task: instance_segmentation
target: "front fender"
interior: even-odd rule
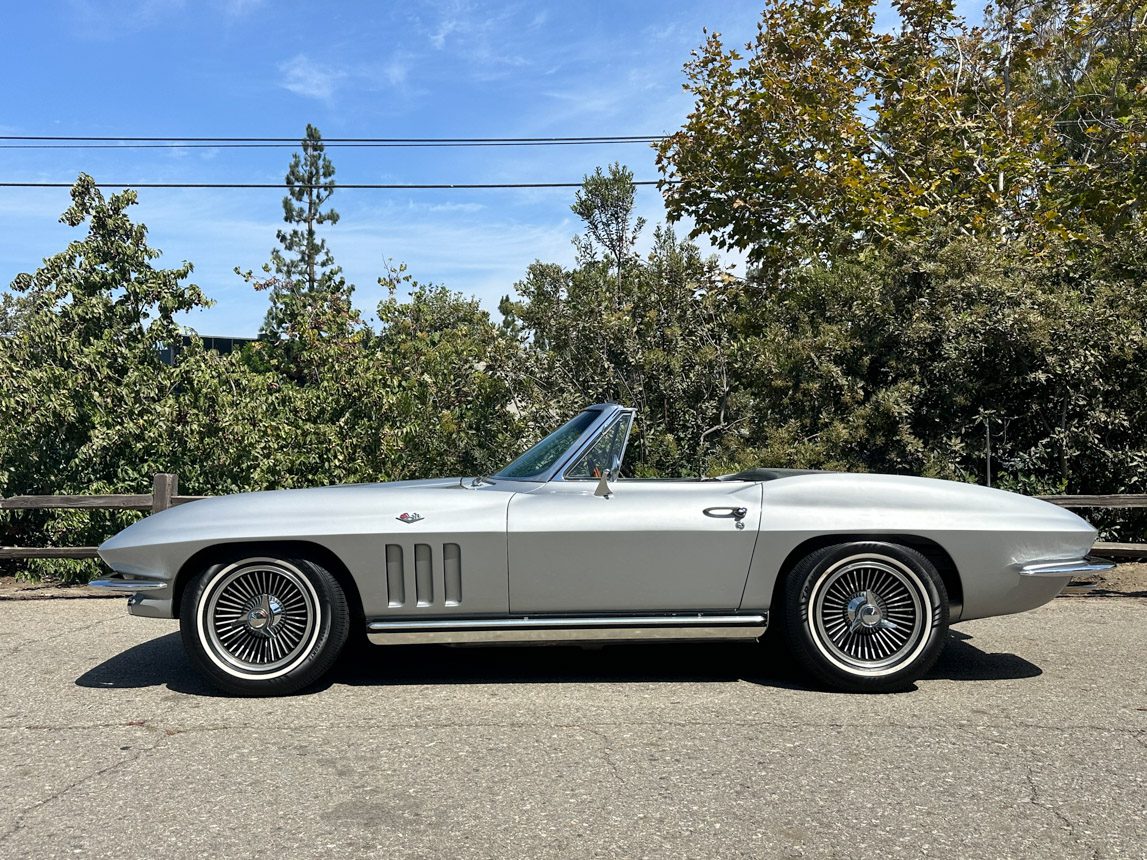
[[[212,548],[248,543],[304,542],[314,544],[334,554],[351,573],[367,615],[427,611],[442,602],[411,600],[408,605],[393,606],[387,590],[387,545],[398,546],[411,583],[407,593],[415,595],[414,566],[417,545],[427,546],[440,557],[447,542],[462,547],[468,588],[467,607],[470,611],[504,612],[508,609],[505,534],[505,512],[511,494],[479,492],[461,488],[457,479],[250,493],[204,499],[154,514],[121,531],[99,547],[100,557],[118,573],[161,580],[168,588],[147,593],[148,602],[171,601],[176,578],[194,556]],[[417,511],[423,518],[405,522],[400,516]]]

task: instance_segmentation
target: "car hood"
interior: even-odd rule
[[[98,548],[102,557],[114,566],[113,555],[126,548],[149,544],[290,538],[294,539],[335,534],[362,533],[377,534],[411,527],[399,517],[416,512],[437,531],[483,509],[505,507],[511,494],[504,492],[478,492],[464,484],[465,478],[454,477],[433,479],[253,492],[206,498],[174,507],[144,518],[111,537]]]

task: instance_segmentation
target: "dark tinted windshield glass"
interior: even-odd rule
[[[504,478],[530,478],[544,472],[554,465],[599,416],[599,411],[588,410],[581,413],[540,441],[511,463],[495,474]]]

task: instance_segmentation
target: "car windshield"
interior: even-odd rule
[[[599,410],[585,410],[537,443],[507,466],[497,472],[496,476],[504,478],[530,478],[545,472],[557,462],[599,416]]]

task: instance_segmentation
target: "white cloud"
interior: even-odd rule
[[[532,51],[537,47],[526,34],[543,26],[548,19],[548,13],[534,11],[532,7],[521,4],[504,5],[495,9],[485,8],[468,0],[449,0],[431,5],[436,17],[432,24],[425,28],[430,45],[440,52],[449,44],[452,57],[466,62],[469,74],[476,80],[489,81],[506,77],[507,70],[531,65],[522,53]]]
[[[69,23],[77,35],[85,38],[101,40],[119,37],[126,32],[135,32],[154,26],[171,15],[184,9],[187,0],[114,0],[110,3],[97,0],[67,0],[70,12]]]
[[[396,55],[382,67],[382,73],[385,80],[393,87],[400,87],[406,82],[410,66],[409,62],[406,58]]]
[[[304,54],[299,54],[289,60],[279,64],[279,70],[283,77],[281,84],[285,89],[303,97],[326,101],[331,99],[337,87],[346,76],[346,71],[317,63]]]
[[[482,204],[474,202],[467,202],[465,203],[446,203],[432,204],[426,207],[426,211],[433,213],[457,212],[468,213],[473,213],[484,210],[486,207]]]
[[[429,35],[430,44],[437,50],[444,49],[447,39],[456,33],[472,30],[475,22],[473,5],[465,0],[451,0],[438,5],[438,19]]]
[[[402,52],[397,52],[384,62],[344,63],[334,63],[312,58],[306,54],[299,54],[278,64],[282,87],[302,97],[330,103],[336,98],[352,91],[367,92],[402,89],[407,85],[412,64],[411,56]]]
[[[264,5],[265,0],[220,0],[223,11],[230,17],[244,17]]]
[[[445,43],[448,36],[459,29],[460,23],[457,19],[446,19],[438,23],[438,28],[431,34],[430,41],[433,47],[437,50],[441,50],[445,47]]]

